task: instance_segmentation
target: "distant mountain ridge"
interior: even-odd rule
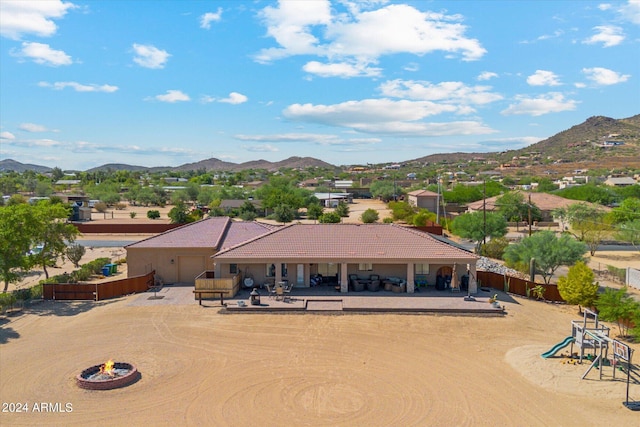
[[[435,163],[470,160],[476,158],[493,159],[504,163],[512,158],[536,152],[547,157],[574,163],[597,162],[603,159],[617,159],[624,163],[640,162],[640,114],[628,118],[617,119],[601,116],[594,116],[581,123],[539,142],[521,149],[497,153],[449,153],[433,154],[401,163]],[[198,162],[184,164],[177,167],[146,167],[112,163],[89,169],[87,172],[112,170],[149,171],[147,172],[204,170],[209,171],[237,171],[253,169],[277,170],[281,168],[305,168],[309,167],[338,168],[334,165],[312,157],[298,157],[294,156],[277,162],[258,160],[241,163],[228,162],[215,158],[206,159]],[[9,171],[22,172],[29,170],[41,173],[52,171],[51,167],[20,163],[11,159],[0,160],[0,171]],[[598,149],[599,144],[603,144],[606,139],[621,141],[623,145],[617,146],[614,152]]]

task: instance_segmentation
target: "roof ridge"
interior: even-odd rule
[[[295,224],[289,224],[287,225],[273,229],[265,233],[245,241],[239,243],[235,245],[222,250],[216,253],[215,255],[222,254],[239,247],[241,247],[249,243],[253,242],[280,231],[289,228]],[[256,221],[251,221],[262,225],[264,225]]]
[[[185,228],[199,224],[204,221],[215,219],[215,217],[209,217],[200,220],[180,225],[180,226],[165,231],[158,234],[153,235],[129,244],[123,247],[126,248],[149,240],[158,238],[167,234],[169,234]]]

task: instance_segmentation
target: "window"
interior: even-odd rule
[[[229,269],[230,274],[237,274],[238,272],[238,265],[236,264],[230,264]]]
[[[417,274],[425,274],[425,275],[429,274],[429,264],[415,264],[415,269],[414,273]]]
[[[373,270],[372,265],[371,263],[360,263],[358,269],[361,271],[371,271]]]
[[[285,263],[281,264],[281,275],[283,278],[288,277],[288,274],[287,265],[288,264]]]
[[[273,264],[267,264],[267,269],[266,276],[269,277],[275,277],[275,265]]]

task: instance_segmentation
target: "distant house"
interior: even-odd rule
[[[616,187],[624,187],[633,185],[637,184],[637,183],[634,178],[630,177],[609,177],[608,179],[604,181],[604,184],[609,186]]]
[[[432,212],[436,212],[438,203],[438,194],[434,192],[426,190],[416,190],[408,193],[408,203],[412,206],[427,209]]]
[[[314,196],[319,200],[321,205],[325,207],[332,208],[337,207],[340,202],[351,203],[353,202],[353,196],[351,193],[341,192],[339,193],[314,193]]]
[[[546,193],[516,191],[524,195],[527,202],[531,197],[531,203],[540,209],[543,221],[553,221],[554,219],[552,213],[556,208],[565,208],[576,203],[586,203],[590,205],[595,206],[605,211],[611,210],[609,208],[586,202],[582,202],[575,200],[568,199]],[[487,198],[485,201],[481,200],[467,204],[468,212],[482,211],[484,208],[488,211],[493,211],[497,210],[496,201],[501,196],[494,196],[496,197]]]

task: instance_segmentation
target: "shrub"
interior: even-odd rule
[[[79,244],[72,244],[66,248],[65,253],[68,260],[72,262],[75,267],[78,268],[81,258],[85,255],[86,251],[85,247]]]
[[[599,287],[599,282],[593,283],[594,275],[592,270],[581,261],[577,261],[569,270],[567,276],[562,276],[558,279],[557,288],[562,298],[569,304],[579,305],[579,312],[581,312],[581,306],[592,307],[596,300]]]
[[[136,217],[137,213],[135,212],[130,212],[129,215],[131,219],[132,217],[132,219]]]
[[[152,219],[157,219],[161,216],[159,211],[157,210],[151,210],[147,211],[147,218]]]
[[[116,203],[114,206],[116,210],[124,210],[126,208],[126,204],[122,203]]]
[[[502,238],[494,238],[489,241],[486,245],[481,245],[481,255],[491,258],[498,259],[502,259],[505,250],[509,245],[508,239]]]
[[[640,317],[640,306],[627,292],[627,288],[622,288],[618,290],[607,288],[604,293],[600,294],[596,304],[599,314],[600,319],[612,322],[616,322],[621,336],[624,337],[628,336],[628,330],[631,321]]]
[[[4,310],[11,307],[16,303],[16,298],[14,294],[12,293],[0,293],[0,309]]]
[[[361,218],[362,222],[365,223],[374,223],[379,219],[379,215],[377,211],[373,209],[369,208],[362,213]]]
[[[319,218],[319,222],[322,223],[339,223],[341,222],[341,218],[339,214],[335,212],[329,212],[322,214]]]
[[[393,223],[393,219],[389,217],[385,217],[383,220],[383,223],[388,224]]]
[[[102,213],[106,212],[108,208],[107,204],[103,202],[98,202],[94,204],[94,208],[97,212]]]

